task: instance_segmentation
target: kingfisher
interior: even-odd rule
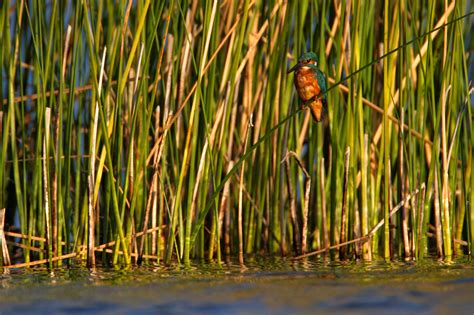
[[[319,68],[318,56],[312,52],[305,52],[299,58],[297,64],[287,71],[287,75],[295,70],[294,84],[298,93],[299,97],[303,102],[303,107],[308,106],[315,122],[321,122],[324,118],[327,112],[327,107],[326,109],[327,101],[326,94],[327,88],[325,76]]]

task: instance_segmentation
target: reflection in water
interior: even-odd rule
[[[176,267],[150,266],[122,270],[98,268],[94,271],[80,268],[61,269],[50,273],[46,269],[34,270],[14,270],[0,277],[0,313],[61,313],[80,314],[84,313],[133,314],[137,313],[204,314],[306,314],[310,313],[393,314],[406,313],[429,314],[436,313],[471,314],[474,307],[474,266],[472,262],[462,261],[446,265],[430,259],[421,263],[396,263],[374,262],[326,263],[311,261],[296,262],[274,257],[263,259],[257,259],[246,261],[246,269],[241,269],[237,262],[220,267],[216,264],[200,264],[189,267]]]

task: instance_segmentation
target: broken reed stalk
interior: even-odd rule
[[[225,234],[223,234],[223,229],[224,219],[230,216],[230,211],[228,211],[229,208],[228,201],[230,197],[230,185],[231,181],[227,181],[225,187],[224,185],[223,193],[219,208],[218,225],[218,233],[217,231],[218,236],[224,235],[224,245],[225,249],[224,252],[226,256],[230,254],[230,231],[228,230],[230,226],[225,228]],[[232,169],[234,165],[234,161],[229,161],[227,168],[227,174]],[[213,253],[209,253],[209,257],[212,259]]]
[[[389,222],[389,254],[390,252],[389,258],[391,259],[393,258],[394,250],[394,241],[396,237],[396,218],[391,217],[390,215],[388,220]],[[391,185],[388,188],[388,200],[389,208],[390,210],[393,206],[393,191]],[[388,182],[392,184],[392,169],[391,160],[389,157],[388,162]]]
[[[301,244],[300,249],[301,247],[301,254],[305,253],[307,249],[307,236],[308,216],[309,202],[310,198],[311,184],[311,179],[310,175],[307,171],[302,162],[294,151],[288,151],[284,159],[284,160],[287,165],[287,175],[289,172],[289,157],[295,158],[299,167],[303,172],[306,178],[305,183],[305,191],[303,203],[303,218],[302,227]],[[296,200],[295,202],[295,217],[296,215]],[[298,224],[297,219],[295,224]]]
[[[0,239],[1,247],[0,249],[2,253],[2,264],[5,265],[10,265],[11,263],[8,248],[4,231],[5,213],[5,208],[1,208],[3,209],[0,209]]]
[[[367,234],[359,238],[348,241],[342,242],[338,244],[328,247],[330,248],[325,248],[308,253],[303,255],[297,256],[292,258],[292,260],[298,260],[317,255],[336,249],[352,244],[357,243],[363,243],[368,242],[377,231],[384,225],[385,220],[384,218],[378,222]],[[389,217],[391,217],[400,210],[400,209],[420,192],[425,190],[425,183],[422,183],[419,189],[416,189],[396,206],[392,209],[391,209],[389,213]]]
[[[306,175],[305,192],[304,199],[303,216],[302,237],[302,254],[306,253],[307,249],[307,239],[308,231],[307,233],[308,221],[308,213],[310,197],[311,187],[311,178],[306,170],[307,169],[303,169]],[[302,168],[302,165],[299,161],[298,163]]]
[[[243,173],[245,162],[242,165],[241,176],[241,180],[239,183],[239,194],[238,215],[238,230],[239,252],[239,262],[242,266],[244,264],[243,247],[243,217],[242,219],[243,212],[243,208],[242,210],[243,204],[242,200],[243,198],[243,192],[242,194],[243,178],[244,178]]]
[[[95,169],[97,150],[97,139],[99,115],[99,103],[104,75],[104,71],[107,51],[107,47],[105,45],[102,56],[98,87],[98,97],[95,104],[95,108],[93,125],[93,129],[90,152],[91,152],[90,165],[90,174],[88,177],[88,226],[88,246],[87,263],[89,267],[95,267],[95,256],[94,252],[95,240],[95,197],[96,173]]]
[[[158,176],[158,165],[156,165],[156,154],[155,154],[153,166],[154,173],[152,178],[153,178],[151,185],[151,190],[154,194],[152,204],[152,218],[151,227],[153,228],[157,226],[158,204],[158,177],[154,175],[157,174]],[[157,106],[154,117],[155,121],[155,128],[154,139],[155,143],[158,141],[159,137],[160,117],[161,107]],[[157,232],[153,232],[151,236],[151,255],[155,255],[157,251]]]
[[[64,260],[76,257],[81,256],[87,252],[87,246],[80,246],[76,252],[70,253],[55,257],[37,260],[30,262],[3,266],[3,268],[21,268],[34,266],[43,264],[48,263],[52,264],[52,263],[60,260]],[[96,246],[94,247],[94,251],[100,252],[104,251],[108,253],[114,253],[114,250],[108,248],[116,245],[116,241],[110,241],[110,242]],[[134,238],[142,236],[146,234],[150,234],[166,227],[162,226],[159,226],[157,227],[148,229],[144,232],[133,233],[130,237]],[[10,236],[24,238],[28,238],[28,235],[23,235],[18,233],[10,232],[5,232],[5,235]],[[138,253],[129,253],[121,251],[118,251],[118,255],[123,255],[121,256],[129,255],[136,258],[138,257]],[[158,261],[160,257],[152,255],[143,255],[143,258],[154,259]],[[41,242],[48,242],[45,238],[36,237],[32,237],[32,239]],[[15,246],[21,247],[21,244],[15,243]],[[62,245],[66,245],[63,242]]]
[[[433,194],[434,204],[435,227],[436,246],[438,258],[442,258],[443,256],[443,243],[441,227],[441,214],[439,196],[438,170],[435,167],[434,174]]]
[[[164,144],[168,130],[164,130],[162,137],[159,137],[159,119],[160,107],[158,106],[155,113],[155,133],[154,137],[155,141],[155,145],[158,145],[158,150],[155,151],[153,159],[153,168],[152,183],[150,191],[148,198],[142,232],[144,233],[141,239],[140,244],[137,262],[139,265],[142,261],[145,241],[145,231],[147,230],[149,217],[151,211],[152,217],[152,228],[155,228],[157,225],[158,191],[159,164],[163,151]],[[157,238],[161,237],[161,230],[158,230],[158,234],[156,231],[152,233],[152,255],[156,254],[157,248]],[[168,120],[169,118],[172,116],[168,116]]]
[[[151,210],[153,206],[152,205],[153,203],[156,199],[157,192],[154,187],[150,190],[150,193],[147,202],[145,216],[143,224],[143,228],[142,231],[146,231],[148,224],[149,219]],[[144,233],[140,240],[140,244],[138,248],[138,253],[137,264],[141,264],[142,262],[144,247],[146,235]],[[152,181],[153,183],[157,181],[155,174],[154,177]]]
[[[418,239],[417,246],[417,258],[421,257],[422,249],[421,251],[422,238],[422,234],[424,222],[424,214],[426,190],[424,185],[422,185],[421,190],[421,200],[419,205],[418,206],[419,211],[418,212],[418,230],[417,241]]]
[[[399,142],[398,153],[399,159],[398,157],[399,192],[399,199],[405,199],[406,191],[405,182],[406,184],[405,163],[404,150],[405,146],[404,135],[404,128],[399,128],[398,133],[398,138]],[[409,260],[411,257],[411,253],[409,236],[408,227],[408,207],[404,205],[401,212],[402,222],[402,235],[404,250],[404,256],[405,260]],[[401,114],[400,119],[400,123],[403,124],[405,120],[405,111],[401,103],[399,105]]]
[[[252,198],[251,193],[247,190],[245,186],[243,186],[243,191],[244,195],[250,203],[250,204],[255,210],[259,215],[263,215],[263,213],[256,203]],[[281,243],[276,233],[272,230],[271,229],[271,234],[274,239],[275,243],[277,243],[281,247]],[[265,228],[269,228],[269,220],[265,217],[262,216],[262,224],[263,224]],[[235,173],[233,175],[235,179],[236,182],[240,182],[240,178],[239,174]],[[229,168],[228,171],[229,171],[233,168]],[[231,160],[229,163],[232,162],[234,166],[234,164]],[[229,181],[225,182],[228,183]]]
[[[324,247],[326,250],[330,248],[329,232],[327,224],[327,212],[326,205],[325,182],[325,159],[321,157],[320,168],[320,183],[321,205],[321,217],[322,225],[323,239]]]
[[[301,241],[300,232],[297,214],[296,207],[296,200],[291,181],[291,176],[290,165],[288,159],[285,159],[284,162],[286,171],[285,172],[287,183],[287,187],[288,195],[290,206],[290,215],[291,221],[293,228],[293,245],[294,249],[297,254],[301,254]]]
[[[239,261],[240,265],[244,266],[244,256],[243,251],[244,253],[243,242],[243,198],[244,182],[245,160],[242,164],[241,169],[239,187],[239,193],[238,216],[238,228],[239,250]],[[250,120],[247,126],[247,131],[245,135],[245,139],[243,149],[243,153],[245,154],[247,150],[248,141],[250,134],[250,128],[253,127],[252,116],[250,116]]]
[[[169,129],[163,129],[163,133],[161,137],[156,141],[160,140],[161,142],[158,148],[158,154],[154,156],[155,160],[154,162],[155,168],[154,168],[157,175],[155,185],[158,193],[158,186],[159,182],[158,180],[158,176],[161,170],[159,169],[158,164],[161,160],[164,150],[167,136]],[[157,238],[158,242],[157,247],[157,251],[160,251],[161,242],[162,242],[161,238],[163,234],[161,226],[162,226],[164,207],[164,195],[163,188],[159,190],[160,196],[160,205],[159,210],[160,209],[158,216],[158,226],[157,233],[158,231]],[[171,120],[173,116],[173,111],[169,111],[165,124]],[[158,207],[158,200],[155,200],[154,207]],[[172,204],[174,201],[174,197],[173,199]]]
[[[49,173],[48,160],[49,154],[48,155],[50,128],[51,109],[46,107],[45,114],[45,131],[46,135],[43,141],[43,178],[44,200],[45,217],[46,233],[46,241],[48,249],[48,257],[49,267],[52,268],[53,257],[53,253],[51,235],[50,211],[49,198],[49,188],[48,184],[49,180]]]
[[[350,156],[351,152],[350,147],[347,147],[345,154],[344,165],[344,169],[343,192],[343,199],[341,213],[340,241],[340,243],[346,243],[346,232],[348,205],[348,188],[349,172]],[[342,260],[346,259],[346,248],[347,247],[343,246],[339,248],[339,258]]]
[[[366,132],[364,135],[364,151],[362,155],[363,159],[361,164],[364,171],[361,174],[361,188],[362,200],[361,223],[361,234],[364,235],[368,233],[369,219],[369,209],[368,200],[369,196],[368,189],[368,177],[370,176],[369,163],[369,142],[368,135]],[[372,249],[369,242],[364,243],[362,248],[364,260],[372,261]]]
[[[95,238],[95,223],[93,195],[94,189],[94,180],[92,175],[88,175],[88,179],[88,231],[87,262],[87,266],[90,268],[95,266],[95,256],[94,252]]]

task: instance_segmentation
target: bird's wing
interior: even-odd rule
[[[325,77],[322,71],[318,69],[317,68],[316,74],[316,78],[317,78],[320,89],[320,93],[322,94],[322,112],[321,117],[323,117],[327,115],[327,93],[326,95],[327,90],[327,86]]]
[[[326,93],[327,90],[327,86],[325,77],[321,70],[317,69],[315,73],[321,92],[322,93]],[[324,98],[326,98],[326,94],[324,94]]]

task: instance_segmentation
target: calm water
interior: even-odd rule
[[[13,271],[8,275],[0,275],[0,314],[78,314],[89,313],[112,314],[329,314],[469,314],[474,315],[474,264],[466,260],[447,265],[434,261],[419,263],[372,263],[328,264],[312,262],[293,262],[276,258],[268,258],[246,263],[247,269],[243,269],[236,265],[228,265],[221,268],[214,265],[197,265],[190,268],[165,268],[141,267],[126,271],[99,269],[95,272],[79,268],[50,273],[45,270],[27,271],[23,270]]]

